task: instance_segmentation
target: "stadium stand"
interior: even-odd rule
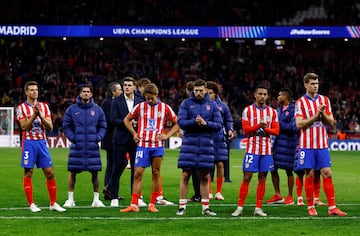
[[[119,80],[128,75],[137,78],[148,77],[160,87],[160,97],[176,110],[185,96],[185,83],[189,80],[200,78],[217,81],[222,87],[220,96],[231,108],[235,121],[239,120],[242,109],[252,101],[252,90],[260,83],[267,84],[270,88],[271,97],[268,102],[275,107],[277,92],[281,87],[290,87],[297,97],[303,94],[302,75],[308,71],[316,71],[320,76],[322,93],[331,97],[338,128],[353,133],[358,132],[360,111],[359,66],[360,56],[356,53],[360,47],[359,42],[355,40],[343,41],[343,39],[326,40],[318,39],[309,42],[305,40],[286,40],[286,44],[280,49],[269,42],[266,46],[256,46],[253,40],[237,40],[229,41],[210,39],[194,39],[183,41],[167,39],[145,41],[140,39],[106,39],[102,41],[95,39],[72,38],[65,41],[57,38],[9,38],[0,38],[0,88],[1,106],[13,106],[23,100],[22,86],[27,80],[38,79],[44,91],[41,98],[49,103],[52,109],[55,130],[61,130],[62,117],[68,105],[73,104],[78,84],[91,83],[94,87],[95,100],[99,105],[104,97],[106,85],[110,82]],[[220,1],[157,1],[153,0],[133,1],[97,1],[93,3],[66,0],[61,2],[52,2],[44,0],[35,0],[26,2],[14,0],[0,2],[0,24],[92,24],[103,25],[107,24],[180,25],[273,25],[286,19],[292,19],[292,24],[307,24],[321,10],[321,23],[330,22],[336,24],[358,24],[360,4],[352,1],[347,6],[335,7],[338,0],[325,4],[321,1],[302,1],[297,3],[280,0],[262,3],[255,1],[227,1],[227,5]],[[236,133],[241,134],[240,122],[235,122]],[[300,11],[307,12],[305,17],[295,20]],[[349,9],[347,16],[343,17],[343,13],[342,7]]]

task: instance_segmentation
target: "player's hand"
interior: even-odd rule
[[[263,129],[267,127],[267,123],[262,119],[260,121],[261,128]]]
[[[206,121],[199,115],[197,115],[196,119],[196,123],[199,125],[207,125]]]
[[[321,113],[323,113],[325,111],[326,107],[326,106],[322,104],[318,107],[318,111]]]
[[[168,138],[166,134],[157,134],[156,137],[157,140],[161,140],[161,141],[169,139]]]
[[[136,144],[137,143],[141,140],[140,139],[137,133],[133,136],[133,139]]]
[[[132,121],[131,119],[131,123],[133,127],[136,127],[137,126],[137,122],[134,118]]]
[[[228,133],[228,139],[231,140],[234,138],[234,134],[232,130],[229,130]]]
[[[43,117],[41,113],[41,109],[40,105],[37,104],[36,106],[37,110],[37,114],[42,121]]]
[[[38,106],[34,106],[33,109],[33,111],[36,116],[40,115],[40,111]]]

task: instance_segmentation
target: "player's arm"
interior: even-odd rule
[[[50,115],[46,116],[43,116],[38,108],[39,107],[35,107],[34,109],[34,113],[38,113],[37,114],[39,117],[41,121],[42,125],[44,125],[46,129],[46,130],[51,131],[53,130],[53,125],[52,120]]]
[[[19,120],[19,124],[20,124],[22,130],[30,130],[32,126],[33,120],[34,122],[35,116],[34,119],[32,115],[30,118],[31,119],[25,120],[27,119],[23,119]]]
[[[319,120],[321,114],[322,113],[318,110],[315,115],[307,119],[305,119],[301,116],[296,116],[295,121],[296,119],[296,125],[298,129],[305,129],[311,126],[314,122]]]
[[[51,117],[45,117],[47,118],[40,117],[42,123],[48,131],[52,131],[53,129],[53,125]]]
[[[172,121],[173,125],[172,128],[165,134],[159,134],[157,135],[157,139],[161,140],[165,140],[169,139],[172,135],[179,131],[180,129],[179,125],[177,123],[177,117]]]
[[[261,124],[257,124],[253,126],[250,126],[250,122],[247,120],[242,120],[242,126],[244,133],[248,135],[255,132],[259,129],[261,128]]]
[[[332,113],[328,114],[325,112],[323,112],[321,116],[322,122],[325,124],[329,125],[332,130],[335,126],[335,121]]]
[[[38,115],[34,112],[29,119],[25,119],[27,118],[24,116],[23,117],[19,119],[19,123],[22,130],[30,130],[32,128],[32,124],[36,118],[37,116]],[[18,112],[21,113],[23,112],[18,107]]]
[[[269,134],[271,135],[275,135],[275,136],[279,135],[280,130],[280,126],[278,122],[273,122],[271,127],[268,127],[264,128],[264,131]]]
[[[130,114],[132,113],[128,113],[124,119],[123,120],[125,126],[131,134],[133,137],[133,138],[136,143],[139,142],[139,138],[137,133],[132,124],[132,121],[133,119]]]

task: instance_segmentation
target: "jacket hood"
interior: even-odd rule
[[[86,109],[91,107],[94,106],[94,100],[95,99],[91,98],[89,103],[85,103],[81,101],[81,97],[79,96],[77,96],[76,101],[76,102],[80,108],[82,108]]]
[[[205,103],[210,100],[210,97],[208,93],[206,93],[204,98],[200,100],[198,100],[195,96],[193,91],[192,91],[189,96],[189,100],[190,99],[196,102],[201,104],[204,103]]]

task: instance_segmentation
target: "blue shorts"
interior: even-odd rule
[[[135,160],[135,167],[148,167],[152,164],[151,163],[152,158],[157,157],[163,157],[164,155],[164,148],[162,147],[157,148],[153,148],[137,147],[136,151]]]
[[[45,140],[31,140],[25,139],[23,143],[21,166],[24,168],[26,168],[33,169],[36,163],[37,168],[43,168],[52,167],[53,165],[51,157]]]
[[[302,169],[313,169],[318,170],[327,167],[331,167],[330,153],[328,149],[324,148],[325,149],[301,149],[299,150],[298,163],[297,163],[299,168]]]
[[[273,171],[274,169],[274,163],[272,155],[258,155],[249,153],[245,153],[244,159],[243,162],[243,171],[250,172],[264,172]]]

